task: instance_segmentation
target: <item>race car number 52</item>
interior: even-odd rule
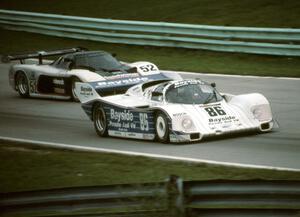
[[[157,71],[157,70],[154,65],[150,64],[142,66],[139,68],[144,72],[146,72]]]
[[[210,116],[212,117],[220,115],[220,116],[225,115],[226,115],[226,112],[219,106],[213,106],[215,107],[211,107],[205,108],[205,110],[209,115]]]

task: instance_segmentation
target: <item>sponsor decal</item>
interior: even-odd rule
[[[64,85],[64,80],[62,79],[58,79],[54,78],[53,80],[53,84],[60,85]]]
[[[219,126],[223,128],[229,128],[233,125],[231,124],[241,125],[239,119],[234,116],[224,116],[226,117],[221,117],[209,118],[208,120],[208,124],[211,129],[216,129],[218,125]]]
[[[132,78],[120,80],[114,81],[104,81],[98,82],[96,88],[102,87],[105,86],[118,86],[132,84],[148,81],[150,79],[147,77],[138,77],[136,78]]]
[[[128,110],[117,110],[113,108],[110,109],[110,114],[109,127],[111,127],[120,131],[126,132],[131,129],[136,129],[136,124],[137,123],[133,122],[134,117],[133,113]]]
[[[174,84],[174,88],[178,88],[184,86],[196,84],[204,84],[204,82],[200,80],[182,80],[184,81],[179,81],[175,83]]]
[[[235,120],[237,120],[235,116],[225,116],[227,117],[213,118],[209,118],[209,123],[222,123],[231,122]]]
[[[153,126],[153,115],[152,113],[144,112],[139,112],[126,109],[116,108],[106,108],[106,109],[108,116],[108,124],[109,130],[124,132],[133,133],[154,133],[151,131],[154,131]]]
[[[173,117],[180,117],[186,115],[186,113],[184,112],[180,112],[182,113],[177,113],[173,114]]]
[[[93,92],[91,87],[87,86],[88,87],[81,86],[80,91],[80,95],[87,96],[93,96]]]
[[[118,75],[110,76],[105,77],[106,80],[116,80],[114,79],[118,80],[117,79],[132,78],[137,77],[140,75],[136,73],[132,73],[134,74],[122,74]]]
[[[115,109],[110,109],[110,118],[113,120],[115,120],[119,122],[122,120],[122,121],[126,120],[127,121],[133,121],[133,113],[131,113],[128,109],[127,111],[125,110],[121,112],[115,111]]]

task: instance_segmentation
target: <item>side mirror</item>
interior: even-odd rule
[[[157,101],[162,101],[163,94],[160,92],[154,92],[156,91],[152,92],[152,96],[151,99]]]
[[[138,72],[137,67],[131,67],[133,68],[130,68],[126,71],[129,73],[137,73]]]
[[[211,83],[211,85],[214,89],[216,87],[216,83],[212,82],[214,83]]]

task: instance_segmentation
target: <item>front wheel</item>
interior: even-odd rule
[[[158,112],[156,115],[155,121],[155,125],[156,137],[159,142],[165,143],[169,142],[169,127],[167,117],[163,112]]]
[[[93,116],[94,126],[96,131],[99,136],[104,137],[108,135],[107,124],[107,120],[106,115],[104,109],[101,104],[98,104],[94,107],[93,112]]]
[[[76,91],[76,88],[75,83],[77,82],[81,82],[79,78],[75,77],[74,76],[71,80],[71,97],[73,101],[78,102],[79,102],[79,99],[77,95],[75,89]]]
[[[24,72],[18,72],[15,79],[16,85],[16,89],[17,89],[20,96],[23,97],[28,97],[29,95],[29,85],[28,80]]]

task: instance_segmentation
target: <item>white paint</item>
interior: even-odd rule
[[[25,144],[30,145],[44,146],[46,147],[63,149],[81,151],[87,151],[94,152],[119,154],[123,155],[134,156],[139,156],[159,159],[166,160],[175,161],[179,161],[195,163],[201,163],[214,165],[227,166],[242,168],[267,169],[270,170],[283,171],[300,172],[300,169],[280,167],[267,166],[261,165],[245,164],[225,162],[209,160],[181,157],[169,156],[167,155],[153,154],[137,152],[117,150],[92,147],[85,147],[81,146],[50,142],[38,141],[23,139],[8,137],[4,137],[0,136],[0,141],[7,142],[12,142]]]

